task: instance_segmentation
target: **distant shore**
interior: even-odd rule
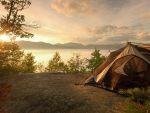
[[[116,47],[115,49],[119,48],[120,47],[119,44],[88,44],[88,45],[84,45],[79,43],[73,43],[73,42],[70,42],[70,43],[60,44],[60,43],[59,44],[50,44],[50,43],[45,43],[46,42],[16,41],[16,44],[18,44],[22,49],[94,49],[96,48],[101,50],[110,50],[111,48]],[[118,45],[119,47],[116,47],[116,45]],[[122,47],[123,45],[121,45]]]

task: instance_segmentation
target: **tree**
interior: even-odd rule
[[[22,69],[22,73],[34,73],[36,69],[36,62],[34,61],[35,57],[31,54],[33,53],[27,53],[26,56],[25,54],[21,65]]]
[[[7,75],[23,73],[31,73],[35,72],[36,68],[36,62],[34,60],[35,57],[30,53],[24,54],[24,50],[23,52],[21,49],[16,43],[12,42],[2,42],[1,40],[0,45],[0,75]]]
[[[102,64],[105,59],[106,59],[104,55],[103,57],[100,53],[100,50],[99,50],[95,48],[94,52],[91,53],[91,58],[89,59],[87,59],[88,64],[87,67],[88,68],[90,72],[92,72],[101,64]]]
[[[45,72],[46,71],[44,66],[43,62],[39,62],[36,66],[36,72],[38,73]]]
[[[72,74],[81,73],[85,73],[86,71],[86,59],[85,58],[81,59],[80,56],[81,58],[81,54],[79,53],[73,53],[73,55],[70,59],[70,60],[67,61],[67,73],[74,73]]]
[[[50,72],[57,72],[64,71],[64,65],[65,65],[63,61],[62,62],[61,57],[59,53],[60,52],[56,52],[51,60],[49,60],[46,70]]]
[[[0,42],[0,75],[7,75],[20,73],[20,67],[19,69],[21,61],[20,60],[23,56],[24,55],[24,51],[21,51],[20,47],[16,44],[13,42]]]
[[[27,28],[37,28],[39,27],[35,22],[31,24],[25,24],[25,16],[23,15],[19,15],[18,12],[23,10],[27,8],[31,5],[31,0],[0,0],[0,3],[4,6],[6,11],[8,12],[7,16],[2,16],[4,17],[0,19],[0,35],[7,34],[5,35],[13,36],[12,38],[18,37],[23,38],[29,38],[35,36],[31,33],[27,32]]]

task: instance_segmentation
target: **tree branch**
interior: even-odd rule
[[[8,22],[12,13],[13,8],[14,4],[14,1],[11,1],[11,3],[9,13],[7,17],[7,25],[8,23]]]
[[[18,11],[18,9],[13,17],[14,17],[12,24],[12,26],[13,26],[16,20],[17,15]]]
[[[5,34],[12,35],[16,37],[27,38],[33,37],[33,34],[25,31],[27,31],[27,28],[40,28],[41,26],[35,22],[34,22],[31,24],[29,24],[25,23],[25,19],[24,15],[18,15],[19,11],[21,11],[26,8],[28,8],[31,4],[31,0],[0,0],[1,4],[5,7],[5,10],[9,13],[5,16],[3,16],[3,17],[0,21],[0,35]]]

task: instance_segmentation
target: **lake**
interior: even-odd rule
[[[31,52],[33,55],[34,57],[35,55],[35,61],[37,61],[37,63],[41,62],[39,63],[43,62],[44,66],[47,66],[49,60],[51,60],[56,52],[56,51],[59,52],[60,55],[63,62],[64,60],[65,64],[73,55],[73,53],[79,53],[81,54],[81,58],[91,58],[91,53],[94,52],[95,49],[59,49],[57,50],[50,49],[46,50],[25,50],[25,53]],[[106,52],[108,56],[108,50],[100,50],[100,52],[102,55],[106,55]]]

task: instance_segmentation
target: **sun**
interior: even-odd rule
[[[5,35],[1,35],[3,36],[0,36],[0,40],[5,41],[10,41],[9,37]]]

